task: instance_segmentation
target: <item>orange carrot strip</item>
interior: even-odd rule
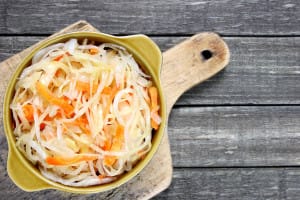
[[[85,115],[81,116],[81,117],[77,119],[80,123],[84,124],[88,124],[88,120],[86,116]]]
[[[108,104],[107,104],[103,113],[103,117],[105,118],[109,111],[109,110],[114,98],[118,91],[118,87],[117,87],[116,83],[113,83],[112,87],[111,85],[111,91],[109,97]]]
[[[90,135],[91,132],[90,131],[87,127],[88,123],[88,122],[87,118],[82,116],[83,117],[78,118],[73,122],[64,123],[67,125],[79,126],[80,128],[85,134]]]
[[[62,75],[63,75],[63,70],[59,69],[58,69],[55,74],[56,77],[58,77]]]
[[[90,90],[90,84],[86,82],[77,81],[76,84],[76,89],[80,91],[89,92]]]
[[[22,109],[26,119],[30,122],[33,122],[34,120],[34,110],[32,105],[28,104],[27,104],[23,106]]]
[[[151,113],[152,111],[154,115],[158,115],[158,92],[156,87],[153,86],[149,88],[149,92],[151,103]],[[151,118],[151,123],[152,129],[153,127],[156,131],[158,129],[159,125],[160,124],[158,124],[154,121],[152,117]]]
[[[153,86],[149,88],[149,92],[151,101],[151,108],[153,109],[157,108],[158,102],[157,103],[158,97],[158,95],[157,88]]]
[[[58,61],[62,59],[64,55],[65,54],[62,54],[57,56],[52,60],[57,61]]]
[[[62,109],[63,109],[66,114],[68,115],[72,114],[73,110],[73,106],[68,103],[64,98],[58,98],[53,95],[46,86],[39,82],[36,83],[36,88],[38,93],[42,98],[50,103],[58,106]]]
[[[112,145],[112,143],[110,139],[106,139],[104,142],[104,146],[102,147],[104,151],[105,150],[106,151],[110,149]]]
[[[122,125],[118,125],[116,129],[116,133],[113,139],[112,145],[110,151],[117,151],[121,150],[122,147],[124,142],[124,127]],[[104,164],[108,166],[111,166],[116,162],[117,158],[116,156],[105,156],[104,159]]]
[[[76,83],[76,89],[79,91],[90,93],[90,83],[78,81]],[[95,94],[97,90],[97,85],[95,82],[92,87],[92,94]]]
[[[68,158],[69,157],[48,157],[46,158],[46,162],[51,165],[58,165],[56,166],[68,165],[73,164],[84,161],[92,161],[98,159],[98,156],[94,156],[80,155],[76,155],[76,156]]]
[[[89,48],[89,53],[92,55],[94,55],[98,53],[100,51],[96,48],[91,48],[90,50]]]
[[[60,110],[57,110],[56,114],[55,115],[51,117],[48,115],[43,119],[46,121],[52,121],[55,117],[57,119],[62,117],[62,114]]]
[[[152,119],[151,121],[151,125],[154,130],[158,130],[159,125]]]
[[[112,166],[116,161],[116,157],[114,156],[105,156],[104,159],[104,164],[107,166]]]
[[[41,131],[44,130],[44,129],[46,125],[45,123],[41,123],[40,125],[40,129]]]
[[[97,176],[99,177],[98,178],[101,180],[107,177],[106,175],[101,174]]]
[[[113,129],[113,126],[111,125],[105,125],[103,128],[106,138],[102,147],[103,150],[108,151],[110,149],[111,149],[112,142],[111,138]]]
[[[115,135],[111,150],[115,151],[116,150],[120,150],[124,142],[124,127],[122,125],[118,125],[116,129],[116,135]]]
[[[112,90],[112,88],[108,86],[104,87],[104,89],[102,90],[102,94],[108,95],[111,94]]]
[[[86,117],[81,117],[76,120],[78,124],[81,129],[85,134],[90,135],[91,132],[90,131],[87,127],[88,123],[88,121]]]
[[[48,115],[44,118],[44,121],[51,121],[55,118],[58,119],[62,117],[60,110],[58,110],[56,114],[57,115],[55,115],[51,117]],[[46,124],[45,123],[41,123],[40,126],[40,130],[43,130],[45,128]],[[38,112],[39,114],[41,113],[39,112]]]

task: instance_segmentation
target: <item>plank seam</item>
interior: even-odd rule
[[[286,169],[295,168],[299,168],[300,170],[300,165],[283,165],[271,166],[273,165],[267,166],[268,165],[263,166],[257,165],[253,165],[255,166],[201,166],[197,167],[193,166],[173,166],[174,169],[250,169],[254,168],[269,169],[275,168],[273,169],[282,168],[288,168]]]
[[[299,107],[300,105],[300,104],[190,104],[192,105],[184,104],[175,104],[173,107],[173,109],[187,108],[204,107]]]
[[[224,34],[216,32],[218,34],[222,37],[226,37],[230,38],[239,37],[244,38],[248,37],[257,38],[281,38],[279,37],[285,38],[289,38],[300,37],[300,34],[293,34],[289,35],[285,34],[281,35],[281,34],[270,35],[264,34],[259,35],[245,34],[240,35],[232,34]],[[15,37],[19,36],[26,37],[42,36],[47,37],[51,35],[50,33],[21,33],[23,34],[15,33],[0,33],[0,37]],[[176,34],[145,34],[146,35],[150,37],[190,37],[198,33],[188,34],[178,34],[174,33]],[[125,34],[121,33],[123,34],[113,34],[111,35],[120,36],[124,36],[138,34],[143,34],[145,33],[131,33]]]

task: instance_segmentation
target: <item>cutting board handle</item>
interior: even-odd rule
[[[221,37],[214,33],[207,32],[195,35],[163,53],[163,67],[161,73],[161,79],[163,88],[165,93],[167,106],[167,112],[169,113],[176,100],[185,92],[192,87],[206,80],[224,68],[228,64],[230,55],[228,47]]]

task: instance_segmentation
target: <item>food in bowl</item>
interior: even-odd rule
[[[34,164],[46,178],[65,185],[79,187],[104,184],[116,180],[123,174],[131,170],[150,150],[153,131],[158,129],[161,123],[160,106],[157,89],[149,75],[143,71],[133,57],[124,47],[110,43],[98,44],[92,41],[71,39],[64,43],[58,43],[47,47],[37,52],[33,57],[31,65],[24,69],[16,83],[13,97],[10,107],[14,124],[14,133],[16,140],[16,145],[26,158]]]

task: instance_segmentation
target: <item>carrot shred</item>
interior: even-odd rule
[[[90,89],[90,83],[79,81],[77,81],[76,84],[76,88],[78,91],[87,92],[85,93],[90,93],[91,89],[90,91],[91,87]],[[97,84],[95,83],[93,83],[92,90],[92,94],[95,94],[97,90]]]
[[[109,111],[109,110],[114,98],[118,91],[118,87],[117,87],[116,83],[113,83],[111,87],[110,93],[107,95],[109,95],[108,104],[106,106],[104,111],[103,112],[103,118],[105,118]]]
[[[57,119],[62,117],[62,114],[60,110],[57,110],[56,114],[55,115],[51,117],[48,115],[43,119],[46,121],[52,121],[55,117]]]
[[[77,81],[76,84],[76,89],[80,91],[87,92],[91,91],[90,90],[90,84],[86,82]]]
[[[158,113],[158,92],[156,87],[153,86],[149,88],[149,92],[151,104],[151,112],[155,115],[159,116]],[[154,121],[152,117],[151,118],[151,125],[153,129],[157,130],[159,126],[155,120]]]
[[[44,129],[46,125],[45,123],[41,123],[40,125],[40,129],[41,131],[44,130]]]
[[[96,48],[91,48],[90,50],[89,48],[89,53],[92,55],[94,55],[98,53],[100,51]]]
[[[154,130],[158,130],[159,125],[152,119],[151,120],[151,125]]]
[[[74,67],[78,68],[82,68],[84,66],[79,62],[75,61],[71,61],[71,65]]]
[[[57,56],[52,60],[56,61],[59,61],[63,58],[64,54],[62,54]]]
[[[58,69],[55,74],[56,77],[62,76],[64,74],[63,70],[59,69]]]
[[[87,118],[84,116],[81,117],[76,120],[76,123],[78,123],[78,125],[83,132],[88,135],[92,134],[91,133],[89,129],[87,128],[88,122]]]
[[[111,125],[105,125],[103,128],[106,138],[102,147],[102,149],[107,151],[107,150],[111,149],[112,142],[111,137],[112,133],[111,133],[113,130],[113,126]]]
[[[46,158],[46,162],[51,165],[58,165],[56,166],[68,165],[73,164],[84,161],[92,161],[98,159],[98,156],[93,156],[81,155],[77,155],[73,157],[58,157],[60,156],[52,157],[48,157]]]
[[[102,147],[104,151],[105,149],[106,151],[110,149],[112,144],[110,139],[106,139],[104,142],[104,146]]]
[[[44,121],[51,121],[55,118],[58,119],[62,117],[62,115],[59,109],[55,115],[51,117],[48,115],[46,115],[45,119],[44,117]],[[46,124],[45,123],[41,123],[40,125],[40,129],[41,131],[45,128]],[[39,112],[38,112],[39,114],[41,113]]]
[[[33,122],[34,120],[34,110],[32,105],[31,104],[27,104],[23,106],[22,109],[26,119],[29,121],[27,122]]]
[[[157,107],[158,103],[157,101],[158,97],[158,92],[156,87],[153,86],[149,88],[149,92],[151,101],[151,108],[154,109]]]
[[[46,86],[41,83],[42,82],[37,82],[36,84],[36,88],[38,93],[42,98],[50,103],[58,106],[68,115],[72,114],[73,112],[73,106],[68,103],[65,98],[58,98],[53,95]]]
[[[82,117],[77,118],[75,121],[66,123],[64,124],[69,125],[78,126],[85,134],[90,135],[91,132],[90,131],[88,127],[87,129],[88,122],[87,118],[84,116],[80,116]]]
[[[121,150],[122,147],[124,142],[124,128],[123,126],[118,124],[116,130],[115,136],[114,136],[110,150],[111,151],[117,151]],[[105,156],[104,159],[104,164],[107,166],[111,166],[116,162],[117,158],[116,156]]]
[[[106,175],[101,175],[103,174],[99,175],[98,176],[99,179],[103,179],[107,177]]]
[[[102,90],[102,94],[108,95],[111,94],[112,90],[112,88],[108,86],[104,87],[104,89]]]
[[[115,156],[105,156],[104,159],[104,164],[107,166],[113,166],[117,159],[117,157]]]

